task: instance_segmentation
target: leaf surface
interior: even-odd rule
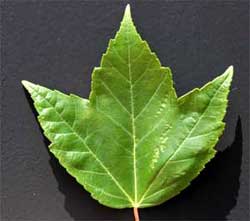
[[[157,57],[150,49],[147,43],[141,39],[133,23],[128,5],[125,12],[120,28],[114,39],[110,40],[108,48],[102,58],[100,67],[94,69],[92,77],[91,93],[89,99],[83,99],[75,95],[66,95],[58,91],[49,89],[26,81],[22,83],[32,96],[35,107],[39,114],[38,119],[46,137],[51,141],[50,150],[71,175],[97,200],[104,205],[115,208],[121,208],[134,207],[139,208],[157,205],[173,197],[186,187],[200,172],[215,153],[214,147],[223,131],[225,125],[223,121],[227,105],[227,98],[232,77],[233,71],[231,66],[223,74],[199,89],[195,89],[182,97],[178,98],[173,87],[172,76],[170,69],[161,65]]]

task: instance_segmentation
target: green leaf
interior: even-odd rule
[[[171,70],[166,67],[162,67],[156,55],[152,53],[147,43],[141,39],[132,21],[129,6],[127,6],[121,26],[114,39],[110,40],[107,52],[103,55],[100,67],[94,69],[92,76],[92,88],[89,100],[81,98],[75,95],[67,95],[26,81],[22,82],[31,95],[36,109],[39,114],[38,119],[46,137],[51,141],[50,150],[59,161],[62,166],[97,200],[104,205],[115,208],[122,208],[133,207],[138,208],[154,206],[171,198],[188,186],[191,181],[198,175],[205,165],[215,154],[214,147],[223,131],[225,125],[222,121],[224,117],[227,105],[227,98],[234,68],[230,67],[223,74],[199,89],[195,89],[178,99],[173,86]]]

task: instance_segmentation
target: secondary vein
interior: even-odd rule
[[[206,107],[204,111],[196,122],[193,126],[192,128],[186,136],[182,141],[178,148],[175,151],[172,155],[165,163],[157,173],[157,174],[154,179],[150,184],[146,190],[141,198],[139,203],[142,203],[145,198],[152,187],[154,183],[158,178],[162,172],[167,166],[170,161],[174,158],[181,148],[185,142],[190,136],[197,126],[205,114],[207,112],[208,108],[213,100],[216,96],[218,92],[224,84],[225,80],[224,80],[220,86],[218,88],[211,99],[210,100]]]
[[[48,104],[54,108],[55,112],[58,116],[69,128],[76,136],[79,140],[83,143],[87,150],[99,164],[109,176],[125,196],[126,196],[128,200],[132,205],[133,201],[129,195],[120,184],[109,170],[100,160],[97,156],[87,144],[83,138],[79,135],[77,131],[74,130],[70,124],[66,121],[65,121],[61,115],[57,110],[50,102],[50,101],[42,97]],[[34,91],[38,94],[40,93],[34,89]]]

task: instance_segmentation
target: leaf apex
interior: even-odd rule
[[[35,84],[32,83],[28,81],[24,80],[21,81],[21,82],[24,87],[30,92],[35,88]]]
[[[228,73],[229,75],[233,75],[234,71],[234,67],[235,66],[231,65],[227,68],[226,73]]]
[[[123,20],[132,20],[130,6],[130,4],[127,4],[124,12]]]
[[[130,4],[127,4],[125,10],[125,15],[128,14],[126,15],[131,15]]]
[[[231,66],[229,66],[226,70],[223,75],[227,77],[226,78],[230,81],[232,80],[234,72],[234,68],[231,64]]]

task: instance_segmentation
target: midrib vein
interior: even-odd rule
[[[133,162],[134,180],[134,207],[137,207],[137,177],[136,158],[136,133],[134,111],[134,101],[133,86],[132,82],[131,63],[130,48],[129,31],[127,30],[127,39],[128,57],[128,72],[130,84],[130,94],[131,112],[131,116],[132,134],[133,152]]]

